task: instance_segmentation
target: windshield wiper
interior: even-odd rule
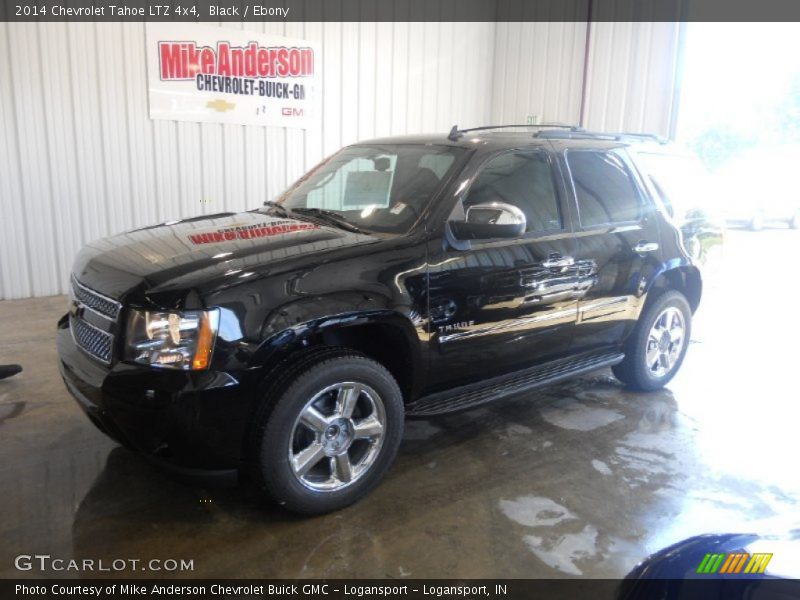
[[[292,208],[290,212],[302,215],[307,215],[337,226],[352,232],[361,233],[362,230],[348,221],[341,215],[337,212],[318,208],[299,207],[297,208]]]
[[[276,202],[267,200],[263,204],[263,206],[271,210],[274,210],[284,217],[289,217],[287,209],[280,204]]]

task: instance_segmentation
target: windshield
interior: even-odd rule
[[[279,197],[277,202],[286,210],[309,214],[320,211],[330,211],[337,218],[365,231],[404,233],[411,228],[444,180],[449,177],[465,149],[449,146],[399,144],[377,146],[357,145],[344,148],[303,177]]]

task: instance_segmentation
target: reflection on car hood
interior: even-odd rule
[[[152,293],[192,287],[197,285],[212,286],[218,281],[244,277],[271,270],[291,259],[303,256],[317,256],[336,249],[378,241],[376,237],[361,233],[356,233],[306,220],[280,217],[255,211],[235,214],[227,213],[168,223],[132,231],[92,242],[81,250],[74,264],[73,272],[82,283],[113,298],[119,298],[138,285]]]
[[[800,599],[800,531],[795,529],[780,535],[733,534],[713,534],[694,536],[656,552],[637,565],[625,578],[618,590],[616,600],[642,600],[654,598],[665,600],[704,600],[708,598],[731,600],[747,600],[758,598]]]
[[[698,535],[678,542],[653,554],[641,562],[628,574],[627,579],[674,579],[678,580],[727,576],[741,578],[769,578],[800,579],[800,530],[791,530],[787,533],[779,535],[735,534],[731,533]]]

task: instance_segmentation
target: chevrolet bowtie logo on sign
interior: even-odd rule
[[[223,99],[218,99],[211,101],[207,102],[206,107],[217,111],[218,112],[224,112],[228,110],[232,110],[236,105],[233,103],[228,102]]]
[[[750,554],[742,552],[734,553],[707,553],[697,568],[696,573],[701,574],[763,574],[773,555],[772,553],[758,553]]]

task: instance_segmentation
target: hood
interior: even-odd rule
[[[92,242],[81,250],[74,264],[73,273],[83,284],[114,299],[121,299],[134,290],[149,294],[194,289],[200,293],[249,278],[275,272],[290,263],[310,259],[319,264],[324,255],[350,247],[377,242],[381,238],[363,233],[356,233],[306,220],[279,217],[261,212],[226,213],[178,221],[136,230]]]

